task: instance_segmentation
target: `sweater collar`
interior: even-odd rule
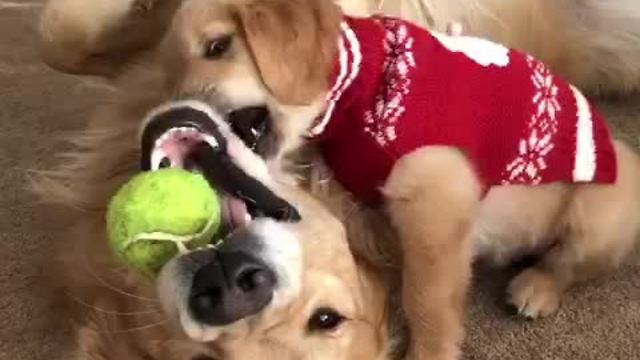
[[[360,72],[362,61],[362,51],[360,42],[354,30],[353,30],[346,19],[341,22],[341,33],[338,42],[338,58],[336,66],[331,78],[332,87],[326,98],[326,110],[314,123],[309,132],[309,137],[317,137],[322,135],[332,118],[337,105],[343,95],[350,87]]]

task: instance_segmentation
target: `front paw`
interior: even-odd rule
[[[553,313],[559,308],[561,296],[561,292],[553,276],[539,269],[531,268],[522,272],[512,280],[507,291],[508,297],[507,301],[518,310],[518,314],[530,319],[547,316]]]

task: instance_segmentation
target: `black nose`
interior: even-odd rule
[[[233,251],[229,252],[218,252],[216,261],[211,262],[197,271],[194,277],[189,305],[193,316],[198,321],[214,326],[220,326],[229,324],[257,313],[267,306],[271,301],[276,283],[276,276],[265,264],[248,253],[241,251]]]

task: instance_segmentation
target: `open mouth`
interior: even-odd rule
[[[228,121],[232,130],[245,144],[252,151],[260,153],[262,149],[265,137],[270,133],[270,128],[271,122],[269,116],[269,112],[266,107],[260,106],[255,106],[238,109],[228,114]]]
[[[266,106],[251,106],[237,109],[228,114],[228,122],[234,134],[251,150],[262,158],[266,159],[276,155],[278,151],[279,143],[279,137],[272,127],[272,119],[269,111]]]
[[[214,137],[205,134],[196,128],[183,126],[184,127],[171,128],[158,139],[151,154],[151,168],[156,169],[170,167],[177,167],[187,169],[195,168],[198,165],[193,163],[191,155],[196,147],[204,143],[213,149],[217,148],[218,144]]]
[[[219,125],[209,112],[185,105],[173,107],[152,116],[143,129],[142,136],[142,170],[152,171],[164,168],[179,168],[202,173],[221,196],[223,221],[226,229],[231,230],[245,226],[254,219],[261,217],[269,217],[279,221],[298,221],[300,217],[296,209],[290,204],[276,195],[258,180],[250,176],[238,166],[227,152],[227,140],[219,130]],[[248,126],[241,129],[244,135],[242,140],[251,148],[247,141],[253,139],[254,143],[253,150],[265,128]],[[234,128],[234,133],[240,131]]]

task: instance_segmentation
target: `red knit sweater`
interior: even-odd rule
[[[444,145],[460,148],[467,154],[485,188],[495,185],[548,183],[553,182],[614,182],[616,178],[616,160],[611,138],[605,123],[579,91],[551,73],[543,64],[531,57],[485,40],[463,36],[453,37],[427,31],[408,22],[391,18],[346,18],[342,24],[339,55],[325,114],[311,130],[311,136],[316,137],[326,160],[337,180],[364,202],[372,204],[380,200],[380,188],[385,182],[396,160],[421,147],[429,145]]]

